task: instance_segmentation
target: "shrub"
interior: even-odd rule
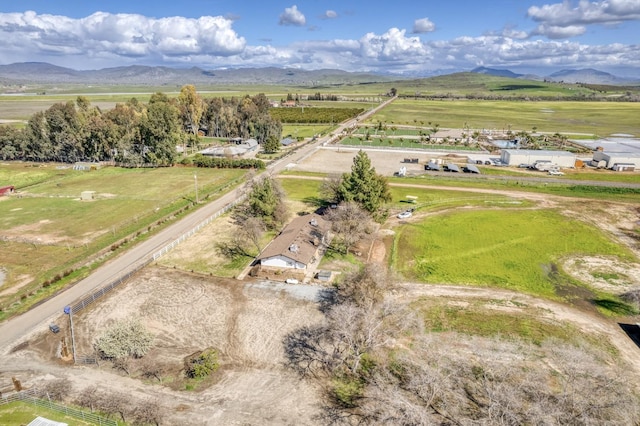
[[[187,377],[192,378],[203,378],[208,376],[212,373],[216,371],[219,366],[217,355],[217,351],[213,349],[207,349],[198,354],[193,355],[187,359],[185,367]]]

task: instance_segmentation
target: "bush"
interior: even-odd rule
[[[193,355],[187,359],[185,367],[187,377],[192,378],[204,378],[216,371],[219,366],[217,355],[217,351],[213,349],[207,349],[198,354]]]

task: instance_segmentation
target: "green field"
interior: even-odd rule
[[[69,425],[87,426],[94,425],[98,425],[98,423],[94,423],[82,420],[75,417],[66,415],[50,409],[29,404],[22,402],[13,402],[4,405],[0,405],[0,425],[27,425],[38,416],[59,422],[67,423]]]
[[[462,142],[454,143],[453,141],[449,143],[435,144],[424,142],[414,138],[388,138],[372,137],[368,139],[364,137],[345,137],[340,142],[341,145],[351,146],[374,147],[405,148],[411,148],[429,150],[439,150],[454,151],[458,150],[471,151],[481,151],[481,149],[476,147],[476,144],[470,144]]]
[[[370,118],[368,122],[373,125],[378,122],[384,122],[387,126],[396,125],[413,125],[417,123],[427,128],[436,123],[445,128],[468,128],[472,130],[493,129],[501,131],[511,130],[515,132],[522,130],[530,132],[535,127],[536,131],[566,134],[571,133],[582,133],[604,137],[613,134],[620,133],[640,135],[640,123],[637,118],[640,114],[640,103],[624,102],[593,102],[543,101],[535,102],[513,101],[447,100],[426,100],[398,99]]]
[[[628,260],[634,258],[630,252],[606,238],[600,231],[575,220],[571,220],[552,210],[525,210],[501,209],[449,212],[434,216],[423,222],[402,225],[398,230],[394,244],[393,266],[408,278],[430,283],[447,283],[463,285],[495,286],[552,298],[558,297],[559,284],[554,273],[561,258],[565,256],[588,255],[613,255]]]
[[[170,216],[191,206],[195,198],[195,173],[198,181],[198,195],[200,200],[217,197],[242,181],[246,171],[240,170],[180,168],[126,169],[109,167],[90,172],[74,171],[69,168],[59,169],[60,165],[48,165],[44,167],[28,167],[24,162],[0,165],[1,184],[14,184],[18,192],[14,196],[0,198],[0,223],[5,238],[0,245],[0,257],[6,278],[3,289],[17,287],[16,292],[7,291],[0,299],[0,318],[10,311],[20,310],[40,297],[57,290],[57,284],[43,288],[42,283],[81,268],[100,251],[121,245],[135,237],[144,237],[141,233],[164,222]],[[82,191],[95,191],[95,200],[80,201]]]

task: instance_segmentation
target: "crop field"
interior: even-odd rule
[[[0,225],[2,229],[0,251],[6,281],[0,288],[0,306],[13,303],[23,294],[44,290],[39,287],[42,281],[74,269],[101,250],[146,228],[153,223],[191,204],[195,195],[194,168],[129,169],[109,168],[88,172],[59,169],[57,165],[42,167],[27,167],[22,163],[0,165],[0,175],[3,183],[15,183],[17,194],[0,198]],[[245,172],[241,170],[197,169],[199,199],[215,197],[230,186],[238,183]],[[80,201],[82,191],[95,191],[94,200]]]
[[[599,231],[579,221],[570,219],[553,210],[526,210],[500,209],[451,212],[433,216],[422,222],[402,225],[399,229],[394,244],[393,266],[408,278],[427,282],[500,287],[556,299],[559,289],[556,275],[557,264],[563,256],[585,255],[607,255],[630,259],[634,256],[626,249],[608,239]]]
[[[415,138],[409,138],[405,139],[401,138],[395,138],[373,137],[366,139],[363,137],[348,137],[342,139],[340,142],[341,145],[351,146],[374,147],[407,148],[414,148],[428,150],[445,150],[449,151],[453,150],[476,151],[481,151],[481,149],[471,145],[466,145],[462,143],[457,144],[459,145],[442,143],[443,144],[434,144],[423,142]]]
[[[446,100],[442,101],[399,99],[369,118],[370,123],[384,122],[389,126],[395,124],[413,125],[417,122],[427,128],[436,123],[445,128],[468,128],[472,130],[493,129],[501,131],[511,130],[515,132],[522,130],[530,132],[535,127],[538,132],[581,133],[606,137],[618,133],[640,135],[640,123],[637,119],[640,114],[640,104],[628,102],[574,102],[560,101],[554,102],[546,101],[532,102],[510,101]]]
[[[333,128],[329,125],[317,125],[295,124],[283,124],[282,129],[282,133],[283,137],[287,137],[287,136],[295,138],[299,137],[306,138],[310,138],[318,134],[324,134],[329,132]]]

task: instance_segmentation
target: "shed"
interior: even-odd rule
[[[625,165],[633,164],[634,168],[640,168],[640,154],[636,153],[628,152],[606,152],[601,150],[597,150],[593,152],[593,163],[598,164],[602,161],[606,162],[606,168],[613,169],[615,164],[627,164]]]
[[[84,201],[94,200],[96,191],[82,191],[81,194],[81,200]]]
[[[0,196],[10,194],[14,192],[15,191],[15,187],[11,185],[7,186],[0,187]]]
[[[501,152],[501,162],[509,166],[516,166],[520,164],[533,164],[540,161],[548,161],[559,167],[574,168],[576,161],[576,155],[570,152],[564,151],[538,150],[503,149]]]
[[[465,173],[469,173],[480,174],[480,170],[474,165],[472,164],[468,164],[464,166],[463,170]]]
[[[612,168],[612,170],[617,171],[634,171],[635,169],[635,164],[633,163],[615,163]]]
[[[424,166],[425,170],[438,171],[440,171],[440,165],[437,163],[433,161],[430,161]]]
[[[454,164],[446,164],[444,167],[444,171],[451,172],[460,172],[458,165]]]
[[[317,279],[321,281],[326,282],[330,281],[332,276],[332,272],[327,270],[321,270],[317,272],[316,277]]]
[[[281,145],[285,146],[289,146],[295,142],[296,141],[291,138],[288,137],[281,140]]]
[[[34,419],[34,420],[30,422],[27,426],[68,426],[68,424],[66,423],[56,421],[48,419],[39,416]]]

